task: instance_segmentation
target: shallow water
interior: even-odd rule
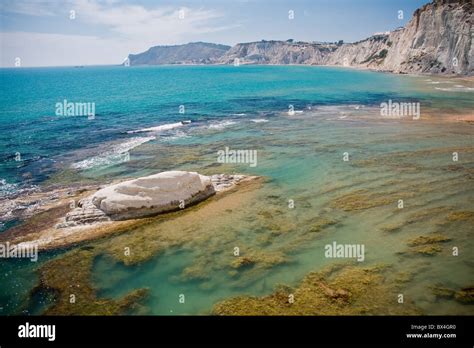
[[[325,258],[324,246],[333,242],[365,245],[365,261],[351,263],[364,266],[382,263],[391,265],[391,274],[410,273],[410,280],[404,284],[404,295],[426,314],[473,314],[472,305],[435,297],[429,287],[436,285],[457,290],[474,284],[472,231],[474,153],[472,124],[457,122],[437,122],[443,113],[464,112],[473,108],[471,85],[466,82],[464,90],[442,91],[434,88],[449,80],[439,79],[440,84],[430,84],[435,78],[413,77],[331,68],[301,67],[244,67],[237,72],[234,67],[155,67],[129,70],[126,80],[120,68],[94,68],[103,78],[95,81],[83,68],[81,72],[39,69],[30,73],[53,80],[70,75],[85,74],[82,81],[71,84],[71,94],[107,100],[106,109],[101,111],[93,128],[87,121],[54,119],[52,129],[62,122],[80,125],[63,140],[68,144],[62,149],[40,145],[43,139],[28,138],[32,149],[45,149],[47,159],[54,159],[55,165],[42,170],[46,178],[31,180],[36,184],[46,180],[64,183],[88,179],[99,182],[112,178],[144,175],[170,169],[194,170],[204,174],[232,172],[264,176],[266,180],[259,188],[243,193],[235,193],[172,221],[157,221],[104,241],[90,242],[105,250],[95,257],[91,281],[101,297],[120,298],[134,289],[148,287],[150,292],[140,313],[159,314],[208,314],[216,302],[237,295],[267,296],[279,284],[297,285],[307,273],[342,260]],[[104,161],[114,146],[138,135],[125,132],[172,123],[179,119],[191,119],[191,124],[158,133],[139,133],[139,137],[155,137],[129,150],[130,160]],[[378,105],[389,100],[421,101],[421,120],[382,118]],[[258,150],[258,165],[217,163],[217,151],[226,148]],[[399,253],[411,250],[408,241],[431,233],[441,234],[451,240],[436,244],[442,250],[430,256],[417,253]],[[128,266],[111,255],[128,245],[136,254],[144,253],[143,262]],[[235,246],[242,256],[250,255],[258,260],[253,267],[233,268]],[[16,303],[13,296],[27,297],[28,291],[16,295],[9,286],[2,286],[3,300]],[[15,175],[4,175],[14,182],[26,171],[35,171],[28,164]],[[470,218],[449,219],[455,212],[470,212]],[[17,132],[29,132],[33,122],[24,117],[25,126]],[[99,158],[94,166],[73,166],[84,161]],[[127,104],[120,97],[124,83],[128,84]],[[186,115],[177,114],[177,104],[187,105]],[[19,281],[25,289],[32,288],[34,281]],[[8,148],[14,148],[15,137],[8,137]],[[159,247],[148,258],[148,252],[155,242]],[[289,103],[299,112],[288,116]],[[97,83],[95,87],[82,88],[87,81]],[[452,256],[452,247],[459,247],[459,256]],[[403,199],[404,209],[398,209],[398,199]],[[3,170],[11,168],[12,162],[4,164]],[[458,161],[453,161],[453,151],[458,153]],[[179,303],[180,294],[185,296],[185,303]],[[54,131],[40,122],[45,131]],[[289,208],[289,200],[294,200],[294,208]],[[1,72],[8,77],[15,72]],[[342,160],[346,151],[349,161]],[[269,122],[253,122],[262,118]]]
[[[196,226],[194,234],[205,235],[204,242],[189,241],[175,251],[171,250],[158,256],[138,267],[128,267],[109,259],[98,259],[94,270],[95,280],[102,296],[120,297],[135,288],[150,287],[152,294],[148,309],[154,314],[208,313],[213,303],[221,299],[242,294],[263,295],[270,293],[277,284],[297,285],[305,274],[337,260],[324,258],[324,246],[333,242],[364,245],[366,254],[363,265],[381,263],[393,265],[393,272],[414,273],[405,290],[418,307],[430,314],[472,314],[471,306],[448,301],[441,301],[429,295],[428,287],[439,283],[450,288],[464,288],[474,281],[470,256],[473,250],[471,221],[442,225],[449,211],[472,211],[472,167],[474,158],[471,129],[453,124],[440,128],[436,125],[393,122],[386,123],[325,120],[309,113],[296,120],[280,115],[252,130],[249,125],[233,128],[234,148],[258,148],[259,164],[256,168],[236,168],[237,171],[267,176],[271,178],[246,205],[227,214],[228,225],[225,231],[211,235],[205,232],[222,221],[210,221]],[[264,253],[279,252],[287,258],[287,262],[254,272],[246,270],[230,275],[234,244],[241,248],[242,255],[253,252]],[[453,240],[442,244],[442,251],[434,256],[396,254],[408,249],[408,240],[434,232],[441,233]],[[334,205],[334,200],[364,189],[358,199],[366,203],[388,198],[389,202],[380,202],[372,208],[345,211]],[[178,279],[185,268],[197,263],[208,279]],[[338,222],[316,233],[307,230],[318,216]],[[459,149],[463,159],[450,171],[454,149]],[[450,255],[453,245],[462,249],[459,256]],[[399,227],[395,232],[388,232],[383,229],[393,224]],[[350,153],[350,162],[344,162],[341,155],[346,151]],[[179,294],[185,294],[187,301],[181,305],[178,301]],[[397,204],[399,197],[404,199],[404,209],[398,209]],[[264,135],[250,139],[248,134],[256,131]],[[295,209],[288,209],[288,199],[294,199]],[[429,209],[446,208],[444,215]],[[220,172],[219,167],[213,167],[214,172]],[[270,214],[268,218],[262,216],[266,211]],[[424,219],[416,215],[427,213]],[[160,229],[158,224],[148,229]],[[436,141],[442,136],[442,144]],[[227,240],[222,243],[223,233]]]

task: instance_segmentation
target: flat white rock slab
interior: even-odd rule
[[[122,182],[117,184],[106,187],[98,191],[91,196],[91,200],[93,204],[107,215],[118,220],[143,217],[180,209],[204,200],[215,193],[214,187],[210,178],[199,174],[195,172],[177,171],[168,171],[152,175]]]

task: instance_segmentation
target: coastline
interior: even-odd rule
[[[345,66],[343,65],[317,64],[270,64],[240,63],[241,66],[273,66],[282,67],[286,66],[307,67],[313,67],[344,68],[357,70],[391,74],[418,77],[432,77],[453,79],[470,82],[474,81],[474,75],[459,74],[429,73],[398,72],[392,70],[376,69],[369,67],[350,65]],[[181,64],[145,64],[133,65],[126,67],[121,64],[86,65],[82,68],[111,67],[117,67],[126,69],[131,67],[135,68],[158,67],[177,67],[181,66],[185,67],[228,66],[233,66],[232,64],[216,63],[203,64],[193,63],[185,63]],[[0,67],[0,69],[7,69],[11,70],[18,69],[38,69],[75,68],[75,66],[69,66],[65,65],[63,66],[27,66],[19,68],[17,67]]]
[[[70,226],[63,228],[58,228],[67,213],[71,211],[71,201],[77,202],[91,195],[101,187],[106,187],[121,182],[116,180],[110,184],[92,187],[86,186],[77,188],[75,192],[71,192],[71,188],[62,188],[44,192],[40,194],[47,203],[35,207],[19,226],[14,227],[0,235],[0,242],[7,242],[17,245],[27,246],[31,244],[37,245],[38,250],[42,251],[73,246],[88,241],[112,235],[158,220],[172,219],[174,212],[157,214],[151,217],[137,218],[131,218],[121,221],[114,220],[94,223],[77,226]],[[215,197],[211,197],[203,201],[220,198],[247,186],[252,182],[262,179],[255,176],[245,176],[244,178],[226,187],[220,188]],[[29,197],[35,204],[39,198],[37,193],[33,197],[21,196],[17,198],[25,204]],[[193,207],[182,210],[183,214]]]
[[[20,205],[31,207],[44,200],[44,205],[33,208],[21,223],[1,234],[0,239],[13,235],[19,243],[41,240],[44,255],[35,271],[39,276],[39,287],[33,290],[33,296],[54,289],[57,299],[45,314],[121,314],[123,301],[132,306],[147,298],[146,309],[155,314],[166,314],[168,287],[175,293],[183,286],[203,294],[199,308],[184,309],[182,313],[245,315],[260,307],[264,313],[283,315],[286,308],[279,303],[289,294],[272,291],[276,282],[296,287],[303,283],[297,294],[306,296],[304,274],[325,269],[319,253],[324,244],[350,236],[359,243],[367,243],[368,260],[386,261],[396,269],[413,267],[422,269],[425,262],[446,262],[450,247],[464,238],[462,232],[471,216],[458,189],[466,190],[465,179],[471,172],[472,149],[467,137],[471,128],[456,123],[470,121],[469,110],[452,108],[432,108],[426,98],[420,121],[414,122],[409,118],[382,118],[376,103],[365,103],[362,95],[354,104],[314,105],[310,96],[298,105],[302,110],[291,117],[284,111],[286,99],[268,113],[256,116],[252,111],[260,109],[232,110],[241,115],[247,113],[229,128],[207,130],[207,124],[189,137],[175,142],[151,142],[133,150],[130,162],[114,165],[118,170],[110,175],[83,170],[59,172],[48,184],[67,175],[67,182],[90,180],[90,187],[66,185],[43,194],[39,192],[17,198]],[[186,209],[146,218],[107,222],[93,226],[52,229],[70,210],[69,204],[72,198],[76,202],[100,189],[122,181],[110,179],[121,173],[135,177],[168,169],[184,169],[210,175],[216,173],[249,172],[262,177],[242,184]],[[369,298],[359,295],[372,293],[361,283],[349,284],[335,274],[320,279],[309,276],[308,280],[319,281],[308,299],[311,303],[328,305],[328,314],[362,314]],[[243,149],[259,150],[259,168],[215,164],[215,151],[229,145]],[[66,301],[70,283],[84,289],[81,305],[71,309]],[[456,303],[449,307],[442,303],[439,310],[424,309],[425,313],[465,313],[469,310]],[[464,282],[446,276],[443,285],[456,293],[469,286]],[[392,210],[395,201],[404,198],[409,208],[402,212]],[[136,279],[157,279],[148,290],[132,281]],[[372,278],[367,281],[388,279],[379,270],[367,268]],[[319,315],[296,306],[286,313]],[[351,160],[348,164],[339,159],[343,150],[351,153]],[[287,201],[295,198],[297,210],[287,210]],[[349,297],[363,305],[358,308],[348,308]],[[422,92],[433,91],[435,87],[421,81]],[[245,297],[246,292],[257,297],[262,307]],[[455,151],[460,153],[460,163],[452,163],[452,155]],[[112,300],[109,312],[102,308],[104,299]],[[387,314],[367,304],[370,314]],[[243,252],[236,259],[231,252],[237,245]],[[248,307],[247,313],[234,306],[239,301]],[[359,274],[356,269],[346,268],[349,277]],[[124,286],[114,293],[116,277]],[[437,195],[448,196],[438,211],[440,199]],[[413,239],[421,240],[422,245],[410,246]],[[385,254],[376,250],[380,244],[388,250]],[[124,248],[132,248],[131,256],[124,256]],[[142,124],[128,129],[148,128],[149,124]],[[265,122],[251,122],[255,117],[264,118]],[[405,287],[418,286],[419,278]],[[72,156],[69,163],[85,158]],[[135,285],[134,293],[130,291],[129,282]],[[391,95],[377,95],[378,101]],[[403,279],[416,276],[400,274]],[[215,303],[220,310],[211,312]],[[168,264],[174,264],[173,270],[167,270]],[[235,136],[229,144],[228,134]],[[156,264],[156,273],[150,272]],[[444,217],[453,221],[440,221]],[[231,299],[242,296],[237,302]],[[389,80],[389,76],[378,77]]]
[[[91,195],[99,189],[119,183],[124,180],[117,179],[92,185],[88,184],[77,185],[65,184],[59,187],[52,185],[41,187],[36,191],[22,193],[16,196],[0,201],[0,213],[6,215],[15,211],[19,214],[15,218],[19,221],[17,225],[10,228],[0,235],[0,242],[23,243],[29,243],[39,239],[39,250],[47,250],[69,246],[86,241],[114,234],[114,231],[123,231],[146,222],[153,218],[129,219],[125,221],[108,221],[89,226],[73,226],[63,229],[59,229],[55,227],[71,209],[70,205],[72,201],[75,204],[84,198]],[[440,111],[429,109],[421,114],[420,122],[432,125],[463,122],[471,125],[474,121],[474,114],[468,112],[462,113],[445,111],[441,116]],[[367,109],[367,116],[360,118],[380,122],[391,122],[396,121],[413,122],[404,118],[379,118],[377,114],[373,115]],[[218,195],[223,195],[236,190],[237,184],[232,186],[219,190]],[[281,115],[290,119],[303,119],[308,116],[306,112],[301,115],[287,116],[286,112]],[[258,177],[250,176],[245,178],[239,185],[243,185],[248,181],[256,180]],[[161,219],[166,218],[168,214],[156,215]],[[474,81],[474,77],[467,80],[470,82]],[[21,206],[21,210],[16,209]]]

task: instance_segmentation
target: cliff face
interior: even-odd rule
[[[144,52],[136,55],[130,54],[128,57],[130,65],[148,65],[171,64],[214,64],[226,51],[230,49],[230,46],[199,42],[182,45],[168,46],[155,46]]]
[[[295,64],[332,65],[351,66],[403,73],[474,74],[474,47],[472,38],[473,8],[471,0],[437,0],[415,11],[413,17],[405,28],[401,28],[384,35],[375,35],[359,42],[338,45],[334,44],[322,44],[296,43],[277,41],[267,41],[239,44],[235,46],[219,59],[219,63],[230,64],[238,57],[240,63],[247,64]]]
[[[375,69],[383,69],[383,63],[387,56],[390,43],[389,42],[389,35],[377,35],[355,43],[345,44],[340,47],[334,52],[326,57],[325,64],[330,65],[338,65],[364,67]]]
[[[344,45],[328,57],[327,64],[336,65],[343,65],[344,59],[352,66],[366,67],[378,70],[384,70],[401,73],[423,73],[474,74],[473,54],[474,50],[472,39],[473,7],[471,1],[447,0],[438,0],[424,6],[416,11],[406,27],[392,32],[388,35],[373,37],[358,43]]]
[[[244,43],[238,44],[233,47],[223,56],[219,59],[219,63],[224,64],[233,64],[237,58],[240,64],[296,64],[319,65],[324,64],[327,55],[336,49],[338,45],[330,44],[316,44],[301,42],[294,43],[289,41],[262,41],[258,42]]]
[[[413,17],[404,30],[392,33],[389,38],[393,44],[383,65],[391,71],[410,72],[448,73],[465,74],[472,74],[474,70],[472,33],[473,15],[473,8],[471,0],[466,1],[436,1],[416,10]]]
[[[417,10],[405,28],[400,28],[389,33],[376,35],[355,43],[313,43],[286,41],[263,41],[238,44],[231,48],[227,46],[201,43],[195,43],[178,46],[157,46],[141,54],[129,56],[131,65],[148,64],[235,64],[284,64],[333,65],[350,66],[402,73],[422,73],[474,75],[474,47],[472,35],[473,15],[472,0],[435,0]]]

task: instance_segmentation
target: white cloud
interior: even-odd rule
[[[8,12],[15,13],[32,16],[54,16],[55,14],[54,8],[51,7],[51,1],[35,0],[26,1],[8,0],[2,0],[1,9],[2,13]]]
[[[200,8],[176,7],[159,7],[147,8],[143,6],[126,4],[115,0],[102,1],[96,0],[71,0],[58,6],[56,1],[16,1],[7,9],[11,12],[40,16],[63,16],[69,13],[69,9],[75,11],[77,24],[87,25],[97,34],[93,35],[66,35],[59,32],[53,33],[18,32],[2,33],[2,47],[1,62],[2,66],[12,66],[14,57],[21,57],[25,65],[66,65],[109,64],[120,63],[130,53],[137,53],[156,45],[185,43],[193,40],[200,39],[201,35],[235,28],[235,26],[215,24],[223,18],[223,14],[217,11]],[[184,18],[180,19],[180,9],[184,14]]]
[[[107,39],[91,36],[69,35],[40,33],[18,32],[13,32],[9,33],[2,33],[2,42],[0,66],[13,67],[17,57],[21,59],[21,66],[25,67],[32,66],[51,66],[74,65],[119,64],[120,64],[128,54],[133,45],[129,42],[118,40]]]
[[[81,1],[81,3],[78,7],[77,14],[84,21],[93,24],[106,26],[112,31],[123,37],[131,39],[149,40],[152,39],[156,42],[157,39],[164,43],[171,43],[182,40],[185,36],[190,34],[194,35],[208,33],[227,29],[230,27],[224,26],[213,26],[208,23],[223,16],[213,10],[209,10],[185,8],[163,8],[148,10],[140,6],[121,6],[106,10],[96,4]],[[184,15],[184,19],[180,19],[179,14],[181,10]]]

